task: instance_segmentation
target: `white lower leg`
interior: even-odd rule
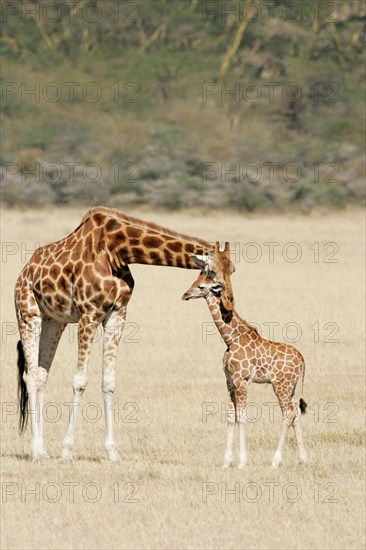
[[[30,389],[30,385],[28,382],[27,388],[29,399],[29,413],[31,421],[31,427],[32,439],[31,446],[32,458],[35,459],[40,458],[42,454],[41,451],[39,437],[39,419],[40,413],[39,408],[39,404],[37,401],[37,390],[34,384]]]
[[[31,420],[32,441],[31,445],[32,459],[47,458],[48,455],[44,448],[43,435],[43,415],[44,393],[45,382],[47,378],[47,372],[42,368],[34,367],[31,371],[25,378],[29,399],[29,413]]]
[[[279,442],[275,453],[272,460],[272,466],[276,468],[277,467],[278,467],[282,460],[283,450],[284,445],[289,425],[286,421],[283,421],[282,430]]]
[[[104,326],[103,355],[103,367],[102,388],[104,400],[105,424],[105,447],[109,460],[114,461],[121,460],[115,445],[114,438],[114,416],[113,397],[116,386],[116,373],[115,369],[118,343],[121,339],[123,328],[125,324],[126,309],[122,308],[121,310],[112,312]]]
[[[74,378],[74,393],[72,407],[70,411],[70,415],[69,422],[66,434],[63,440],[62,447],[62,459],[73,459],[74,437],[75,427],[80,406],[81,399],[85,389],[87,381],[86,373],[77,373]]]
[[[109,461],[120,461],[120,456],[115,446],[114,435],[114,397],[113,399],[115,388],[115,374],[114,367],[108,367],[104,366],[104,369],[102,381],[102,388],[104,401],[105,419],[105,447]]]
[[[114,434],[114,406],[113,393],[107,391],[103,391],[104,402],[105,416],[105,427],[106,431],[105,442],[105,447],[108,457],[110,461],[117,461],[121,460],[120,456],[117,450],[115,445]]]
[[[239,425],[239,445],[240,443],[239,452],[239,469],[243,468],[247,462],[246,443],[245,422],[240,420]]]
[[[38,370],[39,382],[39,386],[38,390],[36,394],[36,404],[38,415],[38,445],[39,453],[40,457],[45,458],[50,458],[44,444],[44,437],[43,433],[44,423],[44,396],[46,384],[48,376],[47,370],[40,366]]]
[[[294,430],[297,442],[299,454],[299,458],[301,463],[307,463],[307,454],[304,445],[302,435],[301,427],[299,421],[300,420],[296,420],[293,425]]]
[[[233,443],[234,435],[235,423],[232,421],[228,421],[227,426],[227,443],[225,455],[224,459],[224,463],[223,467],[228,468],[232,462],[233,457],[232,456]]]
[[[110,461],[117,461],[121,460],[115,445],[114,434],[114,408],[115,374],[115,367],[118,343],[120,340],[125,322],[125,307],[124,309],[112,313],[106,322],[104,326],[103,355],[103,364],[102,387],[104,400],[105,418],[105,447],[107,455]]]

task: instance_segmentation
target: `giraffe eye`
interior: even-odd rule
[[[212,285],[211,289],[215,292],[217,293],[221,292],[224,288],[222,284],[216,283],[218,284]]]

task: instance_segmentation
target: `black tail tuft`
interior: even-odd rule
[[[26,428],[28,420],[28,394],[26,385],[23,378],[24,371],[26,370],[24,353],[22,344],[19,339],[17,346],[18,356],[18,396],[20,413],[19,424],[19,428],[21,435]]]
[[[299,404],[301,412],[301,414],[305,414],[306,413],[307,403],[301,398],[300,397],[300,402]]]

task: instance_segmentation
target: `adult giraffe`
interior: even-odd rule
[[[113,461],[120,459],[114,440],[113,427],[113,395],[115,388],[115,366],[117,349],[126,317],[126,309],[134,288],[134,281],[128,266],[133,263],[179,267],[189,269],[205,268],[209,275],[219,282],[226,281],[227,274],[221,271],[220,265],[215,263],[214,246],[201,239],[176,232],[158,225],[135,218],[109,208],[97,207],[88,211],[77,228],[65,238],[37,249],[20,274],[15,287],[15,303],[20,335],[18,346],[18,383],[20,410],[20,431],[24,431],[28,418],[28,399],[31,415],[32,441],[32,458],[48,458],[43,439],[43,415],[44,393],[49,371],[61,336],[68,323],[78,323],[78,361],[73,383],[73,406],[67,431],[62,444],[62,458],[69,459],[73,458],[74,431],[78,410],[87,382],[87,371],[92,341],[98,325],[102,322],[104,329],[102,383],[106,424],[105,448],[109,459]],[[233,307],[229,281],[224,299],[228,308]]]

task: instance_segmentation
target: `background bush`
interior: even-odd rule
[[[2,56],[2,116],[3,138],[1,151],[2,199],[6,205],[33,204],[104,203],[119,207],[128,204],[144,204],[171,209],[191,207],[214,208],[234,208],[246,210],[293,208],[307,211],[318,205],[338,208],[352,202],[364,203],[364,53],[366,5],[359,1],[338,2],[334,14],[324,10],[325,3],[298,2],[301,18],[292,22],[282,16],[295,2],[275,0],[255,3],[263,12],[259,21],[242,23],[249,3],[242,0],[210,3],[217,8],[217,14],[204,18],[207,2],[196,0],[148,0],[119,3],[120,13],[116,21],[116,2],[89,2],[81,0],[76,4],[57,2],[62,15],[54,22],[50,21],[54,15],[47,1],[12,2],[12,14],[3,15]],[[228,97],[223,101],[219,92],[202,101],[202,87],[205,81],[230,89],[254,83],[265,93],[269,82],[277,82],[273,103],[265,97],[256,102]],[[55,82],[64,93],[56,101],[20,95],[22,86],[30,90],[39,84],[41,93],[50,82]],[[257,180],[246,173],[237,178],[230,171],[239,163],[241,171],[249,163],[256,163],[263,172]],[[96,83],[103,94],[97,102],[89,101],[79,92],[90,82]],[[283,171],[290,162],[301,166],[301,177],[294,181],[285,177]],[[280,92],[290,82],[295,82],[301,90],[301,99],[297,100]],[[205,178],[205,163],[218,163],[219,170],[209,178]],[[66,82],[78,82],[74,97],[69,99]],[[277,163],[271,182],[264,164],[269,162]],[[96,163],[102,173],[94,182],[91,169]],[[91,22],[97,6],[101,15],[96,22]],[[19,87],[17,92],[9,95],[9,84]],[[76,163],[73,178],[69,172],[70,163]],[[120,89],[118,100],[114,102],[117,81]],[[273,7],[273,21],[268,17],[269,6]],[[224,13],[234,7],[239,15]],[[314,5],[319,7],[319,17],[314,16]],[[26,3],[29,16],[21,15]],[[38,179],[32,174],[38,167],[40,171]],[[49,18],[41,16],[46,7]],[[319,177],[313,172],[319,164]]]

